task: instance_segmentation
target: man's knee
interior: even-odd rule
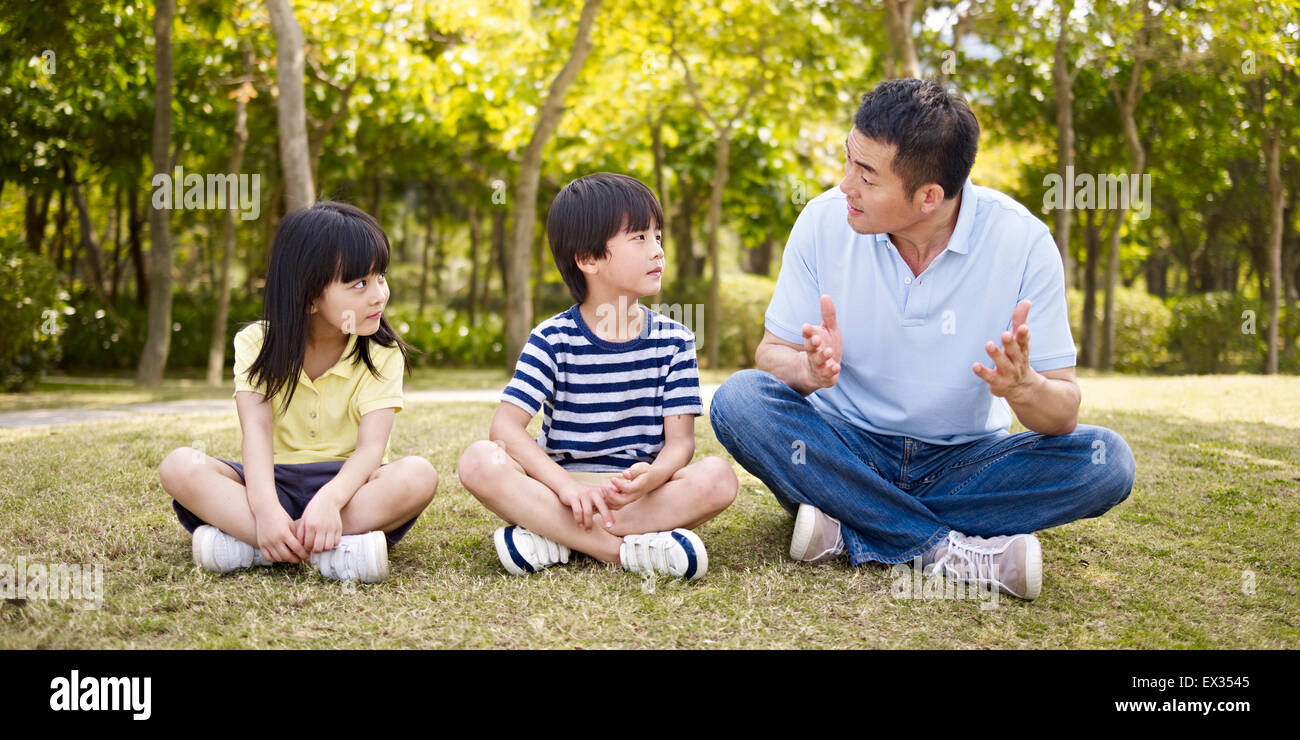
[[[717,436],[722,440],[725,434],[752,417],[761,410],[764,404],[764,398],[776,389],[774,384],[784,384],[779,379],[767,372],[755,369],[744,369],[730,376],[714,393],[710,402],[710,421]]]
[[[1093,487],[1099,500],[1106,502],[1106,509],[1111,508],[1125,500],[1129,495],[1135,482],[1136,463],[1131,449],[1122,436],[1112,430],[1103,427],[1081,426],[1076,432],[1085,430],[1089,438],[1088,454],[1095,476]]]

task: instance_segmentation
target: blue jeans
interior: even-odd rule
[[[1104,513],[1128,497],[1134,481],[1135,463],[1130,447],[1116,432],[1100,427],[1079,424],[1070,434],[1050,436],[1032,432],[998,434],[963,444],[935,445],[904,437],[869,433],[838,417],[820,413],[806,398],[769,373],[750,369],[731,376],[712,397],[710,417],[717,438],[737,461],[765,484],[792,515],[803,502],[840,521],[844,540],[853,566],[869,561],[900,564],[930,550],[954,529],[967,535],[988,536],[1027,533]]]

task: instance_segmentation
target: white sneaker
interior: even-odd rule
[[[933,562],[926,569],[932,573],[941,573],[952,580],[978,584],[991,584],[1003,592],[1027,600],[1035,599],[1041,592],[1042,567],[1041,546],[1034,534],[1023,534],[985,538],[962,534],[954,530],[933,552]]]
[[[514,575],[523,576],[559,563],[568,563],[571,552],[569,548],[517,525],[498,527],[494,534],[495,548],[500,561],[507,571]]]
[[[825,514],[815,507],[808,504],[799,504],[789,551],[792,559],[810,563],[820,563],[837,558],[845,554],[846,548],[842,534],[842,527],[839,521]]]
[[[253,566],[268,566],[272,564],[262,557],[260,550],[210,525],[201,525],[192,534],[192,555],[195,563],[206,570],[218,573],[227,573]]]
[[[362,534],[342,536],[337,548],[309,555],[311,562],[324,577],[348,582],[376,583],[388,579],[389,569],[387,541],[384,532],[376,530]]]
[[[620,551],[620,561],[625,569],[634,572],[660,573],[692,580],[700,578],[707,572],[708,562],[707,552],[700,538],[688,529],[678,528],[670,531],[624,536]]]

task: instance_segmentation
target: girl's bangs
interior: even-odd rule
[[[386,272],[389,266],[390,250],[387,239],[383,232],[364,222],[348,219],[341,224],[334,241],[337,255],[334,277],[336,281],[350,283],[372,275]]]

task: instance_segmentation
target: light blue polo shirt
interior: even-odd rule
[[[816,391],[808,398],[820,412],[835,414],[864,430],[937,444],[959,444],[994,434],[1008,434],[1013,415],[1005,399],[994,397],[985,382],[971,371],[972,363],[995,366],[983,346],[990,340],[1001,346],[1000,334],[1010,329],[1013,310],[1023,298],[1033,301],[1027,320],[1030,330],[1030,366],[1038,372],[1075,366],[1076,352],[1068,321],[1063,270],[1059,253],[1047,226],[1011,197],[966,181],[955,229],[947,246],[919,276],[914,276],[886,234],[857,234],[848,224],[845,194],[836,187],[807,202],[790,233],[775,291],[765,317],[766,328],[779,338],[802,346],[802,324],[821,325],[820,294],[833,298],[844,343],[842,369],[835,387]]]

